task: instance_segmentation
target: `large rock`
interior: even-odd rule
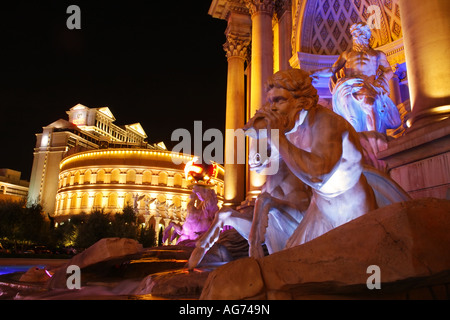
[[[200,295],[205,282],[208,276],[209,272],[195,271],[189,271],[186,269],[179,269],[165,272],[152,274],[148,276],[141,281],[134,294],[139,295],[144,295],[151,294],[155,296],[180,299],[181,298],[198,298]]]
[[[447,293],[450,289],[450,201],[434,199],[420,199],[395,204],[376,210],[337,228],[305,244],[267,256],[261,259],[246,258],[232,262],[212,272],[209,276],[200,299],[243,299],[266,298],[270,299],[345,298],[448,298]],[[381,289],[369,290],[366,283],[373,274],[367,270],[372,264],[380,267]]]
[[[135,240],[124,238],[105,238],[100,240],[93,245],[74,257],[66,264],[57,270],[53,276],[49,284],[49,288],[66,288],[66,281],[68,276],[67,271],[67,267],[71,265],[75,265],[82,269],[104,262],[124,257],[135,255],[141,253],[143,249],[142,245]],[[83,271],[82,273],[82,281],[83,279]]]
[[[32,267],[20,277],[19,281],[22,282],[34,283],[47,282],[50,278],[49,272],[48,274],[45,269],[41,269],[38,267]]]
[[[143,246],[135,240],[131,239],[123,238],[105,238],[100,240],[90,247],[74,257],[70,261],[69,265],[76,265],[81,268],[101,262],[115,258],[122,257],[138,253],[143,250]]]

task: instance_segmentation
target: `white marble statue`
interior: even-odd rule
[[[342,53],[332,67],[319,70],[312,73],[312,77],[330,77],[330,89],[333,95],[332,103],[334,112],[342,116],[353,125],[357,132],[368,131],[375,131],[386,134],[386,129],[395,129],[401,125],[401,119],[397,107],[389,97],[389,80],[393,77],[393,72],[385,54],[381,51],[372,49],[369,44],[371,33],[369,26],[362,22],[351,25],[350,29],[353,39],[353,44],[352,48]]]
[[[279,170],[274,174],[268,175],[261,194],[256,200],[253,212],[241,212],[225,207],[218,212],[210,228],[199,239],[188,263],[190,268],[195,267],[219,237],[221,229],[226,225],[231,225],[244,237],[248,240],[250,247],[250,256],[258,258],[263,256],[262,244],[266,244],[270,253],[305,243],[380,206],[410,198],[388,177],[373,169],[364,167],[359,135],[348,121],[328,109],[318,105],[317,90],[313,87],[308,73],[297,69],[278,72],[269,79],[267,85],[268,104],[261,108],[244,128],[258,139],[267,137],[258,135],[262,129],[279,130],[278,141],[273,141],[269,135],[267,147],[271,149],[269,159],[253,156],[254,149],[250,150],[250,169],[262,172],[274,161],[278,161]]]
[[[303,218],[303,214],[309,206],[311,194],[310,188],[295,176],[291,172],[276,151],[276,147],[272,145],[270,159],[260,159],[251,163],[251,169],[261,173],[274,161],[278,162],[278,170],[276,174],[267,176],[266,182],[262,188],[262,192],[257,198],[254,205],[254,209],[249,210],[243,209],[238,211],[226,206],[217,212],[210,228],[197,240],[196,247],[190,257],[188,265],[191,269],[198,265],[206,253],[218,239],[224,226],[230,226],[236,229],[249,243],[249,256],[260,256],[264,255],[262,244],[266,244],[269,253],[277,252],[285,248],[287,241]],[[255,150],[251,149],[249,157],[254,159]]]

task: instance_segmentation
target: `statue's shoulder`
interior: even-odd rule
[[[386,57],[386,55],[383,51],[371,48],[371,52],[372,54],[377,56],[380,57]]]
[[[310,122],[312,122],[318,124],[322,123],[323,124],[328,124],[343,121],[341,120],[345,120],[340,116],[331,110],[318,104],[318,105],[310,109],[308,113],[309,113]]]

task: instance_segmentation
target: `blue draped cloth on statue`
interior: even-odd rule
[[[358,78],[341,78],[335,83],[330,84],[333,95],[333,99],[332,103],[334,112],[340,115],[352,124],[357,132],[368,131],[372,131],[368,127],[367,116],[373,112],[373,116],[375,120],[376,131],[385,134],[387,129],[393,129],[398,128],[401,124],[401,119],[397,107],[385,92],[380,88],[373,85],[370,81]]]

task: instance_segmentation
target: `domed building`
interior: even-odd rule
[[[27,203],[40,203],[44,211],[58,223],[64,222],[74,216],[83,213],[89,214],[94,210],[102,210],[107,213],[121,212],[125,206],[133,207],[146,224],[153,225],[157,233],[171,222],[181,224],[185,221],[187,204],[191,191],[189,184],[185,177],[184,170],[185,164],[193,159],[192,155],[181,154],[168,151],[163,143],[151,144],[146,143],[147,135],[139,123],[122,126],[114,124],[115,118],[109,108],[90,108],[79,104],[68,110],[69,120],[60,119],[43,128],[43,132],[36,134],[37,138]],[[224,172],[223,167],[217,165],[217,174],[210,178],[218,197],[220,205],[223,201],[223,182]]]
[[[173,161],[175,157],[184,162],[192,160],[192,156],[176,154],[166,150],[132,149],[124,149],[113,148],[81,152],[68,156],[61,161],[56,204],[55,217],[56,221],[62,221],[71,216],[96,210],[101,210],[112,213],[120,212],[125,206],[131,206],[145,219],[145,223],[165,228],[170,222],[183,223],[187,214],[186,207],[191,191],[189,184],[184,175],[184,163],[177,165]],[[223,193],[223,169],[218,166],[218,177],[212,177],[215,190],[220,200]]]

